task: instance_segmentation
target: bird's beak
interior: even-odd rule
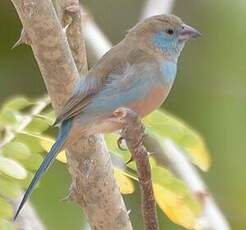
[[[183,24],[182,27],[182,29],[179,35],[179,39],[182,40],[189,40],[193,38],[196,38],[201,36],[201,33],[197,30],[193,28],[192,27],[185,24]]]

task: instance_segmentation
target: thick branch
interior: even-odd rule
[[[77,143],[69,147],[68,157],[69,167],[72,177],[72,197],[84,210],[92,229],[123,230],[127,230],[132,229],[126,209],[122,198],[113,176],[113,169],[112,164],[102,138],[103,137],[99,136],[88,139],[88,138],[82,139]],[[33,51],[48,89],[48,92],[51,98],[52,104],[56,112],[63,106],[79,77],[79,75],[68,44],[65,32],[63,30],[51,1],[49,0],[12,0],[22,22],[24,28],[30,40]],[[82,64],[81,66],[87,66]]]
[[[127,146],[132,155],[132,159],[136,162],[138,178],[141,192],[142,206],[142,213],[144,221],[144,225],[146,230],[155,230],[159,229],[157,216],[156,209],[156,205],[154,196],[152,183],[151,176],[151,169],[148,157],[148,153],[143,144],[144,132],[144,128],[137,114],[131,110],[124,108],[120,108],[115,111],[115,115],[123,124],[123,128],[121,134],[122,138],[126,141]]]

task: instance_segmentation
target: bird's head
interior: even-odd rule
[[[173,15],[157,15],[146,19],[138,24],[130,30],[127,36],[135,39],[134,40],[138,42],[139,45],[146,46],[154,50],[153,51],[161,53],[170,58],[177,60],[177,59],[185,44],[185,43],[193,38],[200,37],[201,33],[195,29],[187,25],[179,18]]]

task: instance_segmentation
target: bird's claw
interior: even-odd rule
[[[127,165],[132,162],[134,161],[132,155],[130,158],[126,163],[126,165]]]
[[[122,142],[124,139],[123,137],[120,137],[117,141],[118,148],[123,151],[127,151],[127,149],[126,149],[121,146]]]

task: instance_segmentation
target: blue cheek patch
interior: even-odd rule
[[[159,49],[163,52],[164,52],[171,48],[172,46],[172,39],[167,35],[163,32],[158,32],[154,34],[153,39],[153,43],[155,47]]]
[[[164,60],[166,61],[161,61],[160,64],[160,70],[162,75],[162,79],[165,84],[172,84],[175,79],[177,71],[177,64],[171,61]]]

